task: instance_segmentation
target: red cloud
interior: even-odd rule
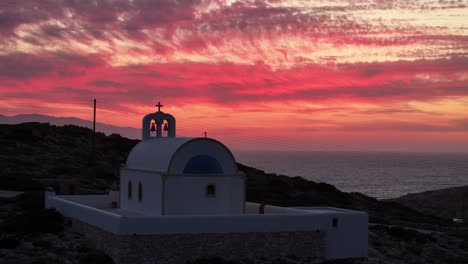
[[[462,23],[456,23],[463,15],[463,7],[449,0],[431,2],[395,0],[363,1],[307,1],[221,1],[123,0],[98,0],[88,1],[54,0],[8,1],[0,3],[0,84],[0,112],[16,113],[62,111],[76,115],[85,114],[83,103],[98,97],[109,118],[124,113],[141,114],[141,105],[152,105],[155,99],[165,100],[182,110],[195,102],[203,108],[237,109],[239,114],[249,113],[259,124],[257,128],[270,125],[261,122],[296,121],[303,129],[294,132],[315,131],[331,127],[345,131],[362,131],[379,124],[383,130],[453,132],[465,132],[466,122],[463,113],[455,114],[459,109],[450,109],[448,116],[438,116],[451,121],[439,126],[394,120],[370,120],[368,124],[354,120],[351,125],[336,120],[355,116],[381,118],[385,116],[428,115],[429,110],[408,108],[409,102],[428,102],[445,100],[462,101],[468,98],[468,41]],[[274,117],[277,105],[298,109],[286,117],[281,113]],[[229,114],[221,113],[213,118],[223,123]],[[312,113],[318,117],[319,127],[307,115]],[[377,108],[359,108],[369,103]],[[403,10],[401,17],[396,15],[395,10]],[[440,19],[432,20],[432,14],[437,14]],[[447,15],[438,9],[448,9]]]
[[[274,70],[263,64],[256,65],[187,63],[179,64],[157,64],[121,67],[111,67],[104,63],[104,58],[61,54],[46,54],[33,56],[22,54],[14,54],[4,57],[0,62],[0,77],[11,86],[3,85],[0,90],[4,97],[28,97],[32,86],[35,92],[29,96],[49,97],[60,96],[76,100],[85,100],[94,96],[111,99],[113,101],[144,104],[151,103],[154,98],[163,98],[177,102],[181,105],[194,100],[225,105],[234,105],[245,102],[272,102],[306,100],[313,102],[336,100],[383,103],[388,102],[405,102],[411,100],[428,100],[453,96],[458,97],[468,96],[467,83],[463,76],[467,75],[468,59],[464,58],[376,63],[345,64],[332,66],[312,65],[284,70]]]

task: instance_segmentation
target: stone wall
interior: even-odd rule
[[[324,233],[308,231],[295,232],[241,233],[217,233],[161,235],[145,235],[119,236],[79,221],[73,219],[73,227],[82,232],[94,243],[96,247],[112,257],[117,264],[152,263],[174,264],[185,263],[190,260],[207,257],[220,256],[226,259],[245,259],[256,260],[261,259],[266,261],[289,256],[296,256],[302,259],[307,259],[312,262],[324,259],[325,245]]]

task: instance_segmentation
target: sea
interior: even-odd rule
[[[289,176],[299,176],[312,181],[329,183],[346,192],[359,192],[378,199],[396,198],[407,194],[452,187],[468,185],[468,153],[430,153],[366,152],[335,152],[315,151],[311,152],[297,151],[233,151],[238,162],[272,173],[281,174]]]

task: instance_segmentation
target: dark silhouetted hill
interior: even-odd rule
[[[74,182],[81,192],[105,190],[111,182],[118,180],[118,169],[125,161],[128,153],[138,141],[124,138],[116,134],[108,136],[102,133],[95,133],[96,147],[93,154],[92,150],[92,130],[72,125],[58,126],[42,123],[24,123],[15,125],[0,124],[0,145],[3,149],[0,153],[0,189],[25,190],[42,188],[47,185],[57,185],[63,182]]]
[[[463,186],[461,187],[455,187],[412,194],[408,194],[398,198],[387,200],[390,201],[399,203],[408,207],[421,212],[438,216],[442,218],[461,218],[468,219],[468,186]]]
[[[52,125],[61,126],[68,125],[72,125],[89,128],[93,128],[93,121],[85,120],[73,117],[57,117],[45,115],[37,114],[22,114],[20,115],[10,116],[0,115],[0,124],[18,124],[31,122],[48,123]],[[141,137],[141,130],[137,128],[129,127],[115,126],[98,122],[96,124],[96,131],[104,133],[107,135],[115,134],[119,134],[127,138],[133,139],[137,139]]]
[[[464,225],[454,226],[446,216],[429,211],[415,210],[430,204],[427,199],[443,200],[436,195],[422,196],[417,201],[404,198],[401,203],[408,201],[408,207],[394,201],[380,201],[359,193],[345,193],[328,184],[309,181],[299,177],[272,174],[239,164],[239,169],[247,175],[247,200],[282,206],[329,206],[361,210],[368,212],[370,217],[369,238],[369,260],[346,260],[327,263],[365,263],[369,264],[388,263],[468,263],[468,230]],[[73,185],[75,193],[104,193],[111,184],[118,181],[119,168],[126,160],[128,153],[140,141],[128,139],[116,134],[106,135],[100,132],[95,135],[95,152],[92,151],[92,133],[90,129],[72,125],[58,126],[42,123],[25,123],[13,125],[0,124],[0,189],[5,189],[27,191],[22,197],[23,202],[16,201],[17,204],[32,204],[36,207],[42,207],[43,193],[26,190],[42,190],[47,186],[53,185],[63,192],[71,191],[64,186]],[[68,227],[59,234],[41,234],[34,236],[30,234],[4,234],[0,232],[0,255],[7,254],[11,264],[26,259],[30,260],[46,258],[51,264],[61,259],[77,259],[84,254],[90,254],[90,249],[83,250],[84,239]],[[15,219],[25,219],[10,200],[0,199],[0,223],[10,223],[21,226]],[[59,252],[56,245],[68,245],[66,257],[61,253],[49,255],[50,251]],[[27,253],[31,248],[31,239],[35,252],[48,252],[43,254],[33,255]],[[293,263],[307,263],[293,258]]]
[[[104,192],[113,182],[117,182],[120,166],[125,163],[128,153],[139,140],[131,140],[115,134],[108,136],[102,133],[96,133],[96,147],[93,154],[92,149],[92,133],[90,129],[72,125],[58,126],[42,123],[24,123],[15,125],[0,125],[0,143],[2,150],[0,157],[0,189],[23,190],[44,188],[49,185],[57,186],[63,192],[71,191],[62,186],[73,185],[73,191],[77,193],[95,193]],[[267,203],[282,206],[332,206],[366,211],[371,213],[371,221],[381,223],[388,223],[398,221],[438,224],[443,220],[413,210],[394,202],[382,202],[359,193],[346,193],[339,190],[329,184],[312,182],[299,177],[290,177],[283,175],[269,174],[257,169],[239,164],[239,169],[247,175],[247,200]]]

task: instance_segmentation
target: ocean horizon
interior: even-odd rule
[[[351,192],[359,192],[378,199],[386,199],[399,197],[411,193],[417,193],[432,190],[468,185],[468,153],[422,152],[340,152],[318,151],[240,151],[234,151],[237,161],[243,164],[257,168],[269,173],[281,174],[293,177],[298,176],[317,182],[325,182],[335,186],[342,191]]]

